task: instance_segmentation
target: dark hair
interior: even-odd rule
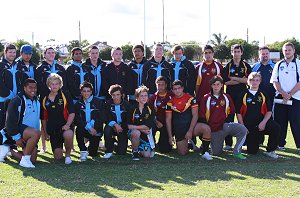
[[[9,44],[11,43],[5,45],[5,50],[4,48],[5,54],[8,50],[12,49],[15,49],[16,51],[16,46],[13,44]]]
[[[36,80],[35,80],[32,78],[27,78],[23,83],[23,87],[29,86],[28,85],[28,84],[33,83],[37,84]]]
[[[288,46],[293,47],[291,48],[295,49],[295,47],[293,43],[291,42],[286,42],[283,46],[283,47]]]
[[[45,47],[44,54],[45,55],[47,51],[51,49],[55,51],[56,50],[52,47],[47,47],[46,49]]]
[[[216,82],[218,81],[222,83],[223,85],[224,83],[223,78],[221,76],[217,75],[216,75],[212,77],[209,81],[210,86]]]
[[[122,86],[118,84],[113,84],[115,85],[111,85],[108,91],[108,92],[111,96],[114,92],[120,91],[121,95],[123,95],[123,90]]]
[[[91,88],[89,89],[93,90],[93,85],[89,82],[85,81],[81,84],[80,85],[80,89],[82,92],[83,88]]]
[[[100,50],[99,49],[96,45],[92,45],[89,50],[90,52],[93,48],[94,49]]]
[[[203,51],[207,50],[211,50],[214,54],[214,50],[212,46],[210,45],[205,45],[203,49]]]
[[[157,77],[157,79],[155,80],[155,84],[159,83],[157,82],[160,81],[164,81],[167,85],[168,81],[167,78],[163,76],[161,76]]]
[[[261,46],[263,47],[259,47],[259,51],[263,50],[267,50],[270,51],[270,49],[266,46]]]
[[[132,51],[134,51],[134,49],[141,49],[141,50],[144,54],[144,47],[141,45],[135,45],[134,47],[133,45]]]
[[[184,87],[184,85],[182,81],[180,80],[176,80],[172,83],[172,87],[176,86],[177,85],[181,85],[179,86]]]
[[[171,50],[171,52],[173,55],[176,51],[181,50],[182,50],[183,53],[184,51],[183,47],[179,45],[175,45]]]
[[[235,49],[240,49],[243,54],[243,52],[244,50],[241,44],[235,44],[231,46],[231,51],[233,51]]]
[[[72,56],[73,58],[75,51],[81,51],[82,53],[82,49],[79,47],[75,47],[71,50]]]

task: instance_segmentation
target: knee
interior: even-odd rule
[[[72,130],[66,130],[65,132],[64,130],[63,136],[65,140],[67,140],[72,139],[73,141],[73,135],[74,135]]]
[[[131,133],[131,139],[139,139],[140,137],[140,131],[136,130],[133,130]]]
[[[54,158],[55,160],[59,160],[63,159],[63,152],[61,148],[58,148],[54,150]]]
[[[181,156],[184,156],[188,154],[188,150],[178,150],[178,154]]]

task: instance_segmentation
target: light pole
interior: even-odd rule
[[[210,0],[209,1],[209,43],[211,40],[211,11]]]
[[[144,56],[147,57],[146,54],[147,56],[146,52],[147,50],[146,41],[146,0],[144,0]]]
[[[165,27],[164,20],[164,0],[162,0],[162,4],[163,14],[163,44],[164,42],[164,34],[165,36],[164,29],[164,25]]]

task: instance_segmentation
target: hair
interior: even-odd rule
[[[295,48],[294,44],[290,42],[286,42],[283,46],[284,47],[289,46],[293,48],[294,50]]]
[[[99,49],[96,45],[92,45],[89,49],[89,53],[92,49],[96,49],[99,50]]]
[[[173,55],[176,51],[181,50],[182,50],[183,53],[184,51],[183,47],[179,45],[175,45],[171,50],[171,52]]]
[[[158,47],[162,47],[164,46],[160,43],[158,43],[154,45],[153,48],[154,49],[156,49]]]
[[[37,84],[36,80],[35,80],[32,78],[27,78],[23,83],[23,87],[25,87],[29,85],[30,83],[34,83]]]
[[[81,48],[79,47],[75,47],[71,50],[72,56],[73,58],[75,51],[79,51],[83,52]]]
[[[210,45],[205,45],[203,49],[203,51],[207,50],[211,50],[214,54],[214,50],[212,46]]]
[[[144,54],[144,47],[141,45],[135,45],[134,47],[133,45],[132,52],[136,49],[141,49],[141,50]]]
[[[270,49],[266,46],[261,46],[263,47],[259,47],[259,51],[266,50],[270,51]]]
[[[44,54],[44,56],[47,52],[47,51],[51,49],[55,51],[56,50],[52,47],[47,47],[46,49],[45,47]]]
[[[211,86],[216,82],[218,81],[219,82],[224,85],[224,82],[222,77],[218,75],[216,75],[212,77],[209,81],[210,86]],[[223,94],[224,92],[224,86],[222,86],[222,87],[219,94]],[[211,90],[212,92],[212,87]]]
[[[261,76],[260,72],[251,72],[248,77],[248,81],[247,79],[248,85],[250,81],[255,78],[260,78],[260,80],[262,80],[262,76]]]
[[[46,84],[48,87],[49,89],[50,85],[49,87],[50,83],[51,83],[56,80],[59,80],[61,85],[60,87],[61,89],[63,85],[63,81],[61,76],[55,73],[51,73],[47,79]]]
[[[123,90],[122,86],[118,84],[115,84],[110,86],[108,91],[109,95],[113,96],[112,95],[112,94],[118,91],[120,91],[121,95],[123,95]]]
[[[118,50],[122,51],[122,48],[120,47],[115,47],[111,49],[111,56],[112,56],[114,52]]]
[[[147,92],[145,93],[149,94],[149,89],[145,86],[143,85],[139,87],[135,90],[135,98],[138,98],[142,92]]]
[[[168,81],[167,78],[163,76],[161,76],[157,77],[157,79],[155,80],[155,84],[156,84],[160,81],[164,81],[167,85]]]
[[[4,50],[6,54],[8,50],[12,50],[12,49],[16,50],[16,46],[13,44],[9,44],[11,43],[5,45],[5,49]]]
[[[172,84],[172,88],[177,85],[181,85],[179,86],[184,87],[184,85],[182,81],[180,80],[175,80]]]
[[[244,50],[241,44],[235,44],[231,46],[231,51],[234,51],[234,49],[240,49],[243,54],[243,52]]]
[[[84,88],[91,88],[89,89],[93,90],[93,85],[89,82],[85,81],[81,84],[80,83],[80,88],[81,92]]]

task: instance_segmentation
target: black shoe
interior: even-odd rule
[[[134,161],[138,161],[140,159],[139,154],[139,152],[133,152],[132,154],[132,158]]]

